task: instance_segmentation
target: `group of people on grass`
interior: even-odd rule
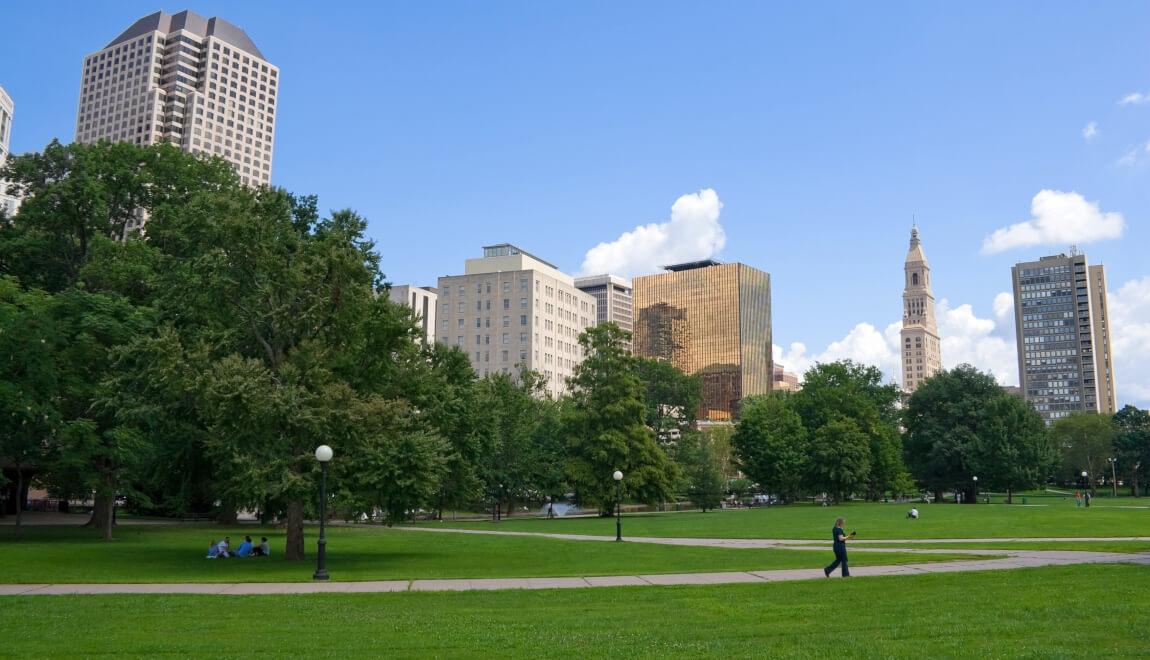
[[[251,537],[246,535],[244,540],[234,551],[231,547],[229,536],[217,542],[215,541],[210,542],[207,557],[209,559],[236,557],[270,556],[270,548],[267,537],[261,537],[260,545],[255,545]]]
[[[1090,505],[1091,495],[1089,491],[1075,491],[1075,500],[1076,508],[1081,507],[1089,507]]]

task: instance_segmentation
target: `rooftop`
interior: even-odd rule
[[[522,249],[510,243],[501,243],[483,247],[484,254],[484,258],[494,257],[511,256],[521,254],[527,256],[548,266],[556,270],[559,270],[557,266]]]
[[[710,259],[663,266],[664,269],[673,272],[677,272],[721,265],[723,264],[718,261]]]

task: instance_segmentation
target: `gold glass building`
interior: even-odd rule
[[[635,278],[633,282],[634,342],[636,356],[666,360],[685,373],[700,375],[704,386],[699,420],[728,421],[737,417],[739,401],[746,396],[770,393],[772,378],[770,284],[769,274],[740,263],[724,264],[708,260],[665,267],[670,272]]]

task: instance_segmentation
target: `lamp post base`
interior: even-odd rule
[[[316,571],[313,576],[313,580],[322,581],[329,580],[329,575],[326,570],[321,571]]]

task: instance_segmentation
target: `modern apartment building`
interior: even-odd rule
[[[76,123],[76,141],[89,144],[100,140],[125,141],[143,145],[168,142],[188,152],[216,156],[231,163],[240,179],[249,186],[270,184],[279,86],[279,69],[268,61],[242,29],[218,17],[206,18],[187,10],[173,15],[161,11],[139,19],[102,49],[85,57]]]
[[[1019,263],[1012,268],[1020,383],[1023,394],[1048,424],[1075,411],[1083,411],[1113,414],[1116,409],[1115,378],[1112,358],[1105,273],[1102,265],[1090,266],[1085,255],[1073,250],[1069,253],[1043,257],[1037,261]]]
[[[4,88],[0,85],[0,168],[4,167],[10,152],[11,133],[14,113],[14,102]],[[9,192],[7,184],[4,180],[0,178],[0,211],[9,218],[14,216],[20,204],[20,199]]]
[[[435,328],[436,310],[438,294],[435,287],[422,287],[411,285],[399,285],[390,287],[389,298],[392,302],[410,307],[415,313],[421,324],[423,332],[425,345],[435,342]]]
[[[667,266],[667,273],[638,277],[633,280],[635,327],[634,351],[637,356],[666,360],[685,373],[700,375],[703,385],[703,398],[698,418],[703,421],[717,422],[730,421],[738,416],[739,402],[746,396],[770,393],[772,380],[770,275],[740,263],[723,264],[710,260]]]
[[[626,332],[633,332],[632,302],[632,287],[628,281],[615,275],[605,274],[574,279],[576,288],[594,297],[596,301],[595,324],[613,322]],[[632,350],[633,342],[627,342],[627,350]]]
[[[931,271],[919,238],[917,227],[912,227],[909,249],[904,264],[904,288],[903,299],[904,305],[901,334],[903,388],[906,393],[912,393],[923,381],[941,370],[941,345],[936,323],[934,298],[931,287]]]
[[[439,277],[436,342],[458,346],[468,354],[475,369],[482,376],[500,372],[514,376],[524,369],[535,370],[546,378],[546,392],[556,398],[567,392],[567,380],[584,357],[578,339],[583,330],[595,324],[596,302],[594,297],[577,289],[573,278],[559,271],[557,267],[511,244],[505,243],[483,247],[483,258],[466,260],[464,275]]]

